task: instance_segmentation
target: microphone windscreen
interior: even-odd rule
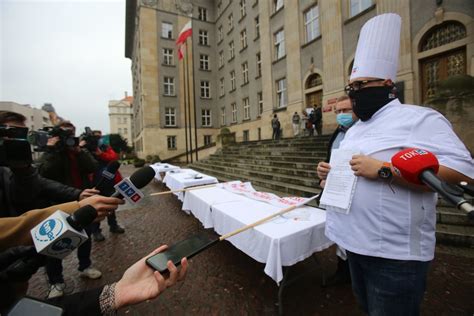
[[[420,179],[421,173],[426,170],[431,170],[435,173],[437,173],[439,168],[439,163],[435,155],[425,150],[416,148],[408,148],[397,153],[392,157],[391,161],[396,173],[397,173],[404,179],[408,182],[416,184],[423,184]]]
[[[85,205],[77,210],[73,213],[73,216],[75,223],[83,228],[89,225],[94,221],[97,216],[97,212],[95,208],[93,206],[89,205]]]
[[[130,180],[136,188],[140,189],[141,188],[145,186],[154,178],[155,174],[155,172],[153,168],[149,166],[145,166],[147,167],[143,167],[135,172],[130,176]]]

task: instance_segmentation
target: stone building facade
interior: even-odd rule
[[[8,101],[0,101],[0,111],[8,111],[17,113],[21,114],[27,118],[25,123],[28,128],[32,131],[40,129],[44,127],[51,126],[52,124],[48,112],[41,109],[35,108],[27,104],[26,105]]]
[[[120,100],[110,100],[108,105],[109,111],[110,133],[113,134],[119,134],[126,139],[129,146],[133,146],[133,120],[132,111],[133,97],[129,96],[125,93],[124,99]]]
[[[306,108],[320,103],[323,108],[323,133],[330,133],[335,126],[335,116],[332,109],[336,99],[343,94],[352,67],[359,31],[366,21],[379,13],[394,12],[402,17],[402,33],[397,84],[402,102],[416,104],[426,104],[436,93],[438,82],[455,75],[474,75],[474,5],[468,0],[333,0],[194,0],[127,0],[125,56],[132,60],[133,87],[135,98],[133,109],[135,127],[133,137],[136,151],[141,156],[156,154],[165,159],[184,152],[189,141],[185,136],[185,105],[187,100],[191,103],[192,143],[197,139],[199,147],[215,140],[221,128],[226,127],[235,133],[237,141],[269,139],[272,133],[270,121],[275,113],[280,119],[284,137],[292,137],[291,118],[294,112],[300,113]],[[183,61],[178,61],[175,41],[181,28],[192,19],[193,36],[184,52],[188,59],[186,72]],[[463,132],[461,126],[474,122],[472,103],[467,115],[454,114],[455,128],[464,140],[473,138]],[[184,95],[187,72],[192,79],[189,85],[194,94]],[[194,121],[198,136],[194,136]],[[467,145],[472,150],[474,144]]]

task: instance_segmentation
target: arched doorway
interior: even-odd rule
[[[306,107],[312,107],[317,105],[322,106],[323,92],[323,86],[322,77],[316,73],[312,73],[307,79],[305,83],[305,93]]]
[[[420,42],[418,49],[419,53],[425,53],[431,56],[420,60],[421,84],[421,98],[423,103],[436,95],[439,82],[452,76],[462,74],[466,74],[466,46],[457,47],[453,49],[449,49],[449,44],[467,37],[466,28],[462,23],[455,21],[447,21],[432,28],[425,34]],[[432,51],[432,56],[428,53]]]

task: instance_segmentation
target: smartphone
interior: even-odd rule
[[[169,247],[166,251],[162,252],[150,257],[146,261],[147,265],[161,273],[168,272],[167,263],[170,259],[177,267],[180,263],[181,259],[185,257],[189,259],[199,253],[217,243],[219,239],[215,237],[211,238],[208,234],[199,234],[191,237],[187,239],[181,241]]]
[[[62,308],[47,303],[39,300],[27,297],[23,297],[23,298],[19,300],[7,314],[9,316],[23,316],[27,315],[44,316],[60,316],[65,314]]]

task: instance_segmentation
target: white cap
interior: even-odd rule
[[[350,80],[357,78],[367,77],[396,80],[400,42],[401,18],[398,14],[386,13],[375,17],[366,22],[361,30],[357,47],[352,71],[351,72]]]

